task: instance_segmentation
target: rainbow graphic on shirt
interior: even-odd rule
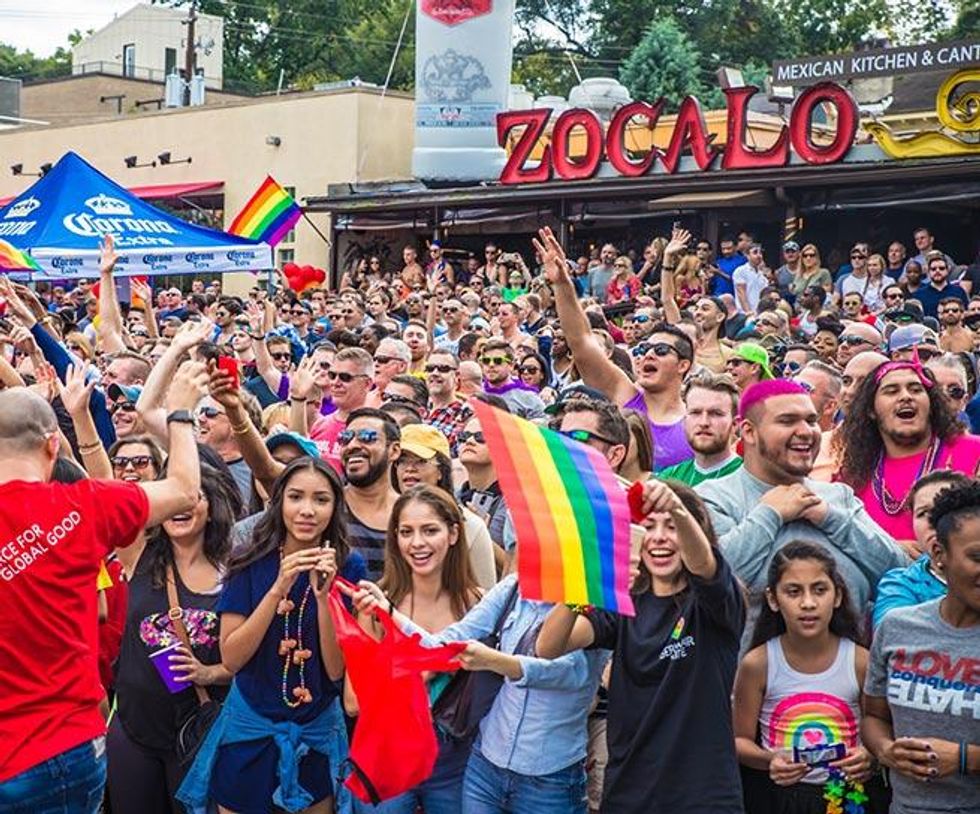
[[[770,749],[784,749],[791,753],[793,749],[804,749],[834,744],[843,744],[848,748],[856,747],[858,738],[858,723],[850,706],[842,698],[824,693],[815,692],[791,695],[780,701],[772,711],[767,732]]]
[[[670,637],[672,641],[676,641],[680,639],[685,624],[685,620],[682,615],[677,621],[673,629]]]

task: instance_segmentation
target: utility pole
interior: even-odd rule
[[[190,84],[195,74],[196,57],[195,52],[195,43],[198,0],[191,0],[188,18],[182,22],[187,26],[187,32],[185,56],[185,78],[186,84],[183,91],[183,106],[190,106]]]

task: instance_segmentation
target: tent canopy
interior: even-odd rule
[[[163,274],[202,274],[267,269],[272,267],[272,250],[268,245],[185,222],[178,217],[151,206],[88,164],[74,152],[67,152],[49,172],[0,211],[0,237],[33,256],[43,271],[34,275],[36,279],[98,276],[99,243],[105,234],[113,234],[119,257],[115,274],[124,276]]]

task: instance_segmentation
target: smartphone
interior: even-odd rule
[[[227,374],[232,378],[234,389],[238,389],[240,385],[239,365],[238,360],[232,357],[224,356],[220,356],[217,361],[217,365],[218,369]]]
[[[832,744],[825,744],[813,747],[793,747],[794,762],[803,763],[812,767],[823,766],[841,759],[846,755],[847,749],[844,743],[836,743]]]

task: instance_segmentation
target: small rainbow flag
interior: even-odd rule
[[[38,263],[25,252],[18,249],[6,241],[0,239],[0,271],[40,271],[41,269]]]
[[[302,215],[302,209],[296,202],[270,175],[265,180],[234,220],[227,231],[238,236],[264,242],[274,247],[289,231]]]
[[[629,592],[630,512],[626,494],[605,458],[591,447],[475,400],[471,402],[478,417],[515,527],[519,544],[518,571],[522,597],[531,599],[596,606],[632,617],[635,612]]]

